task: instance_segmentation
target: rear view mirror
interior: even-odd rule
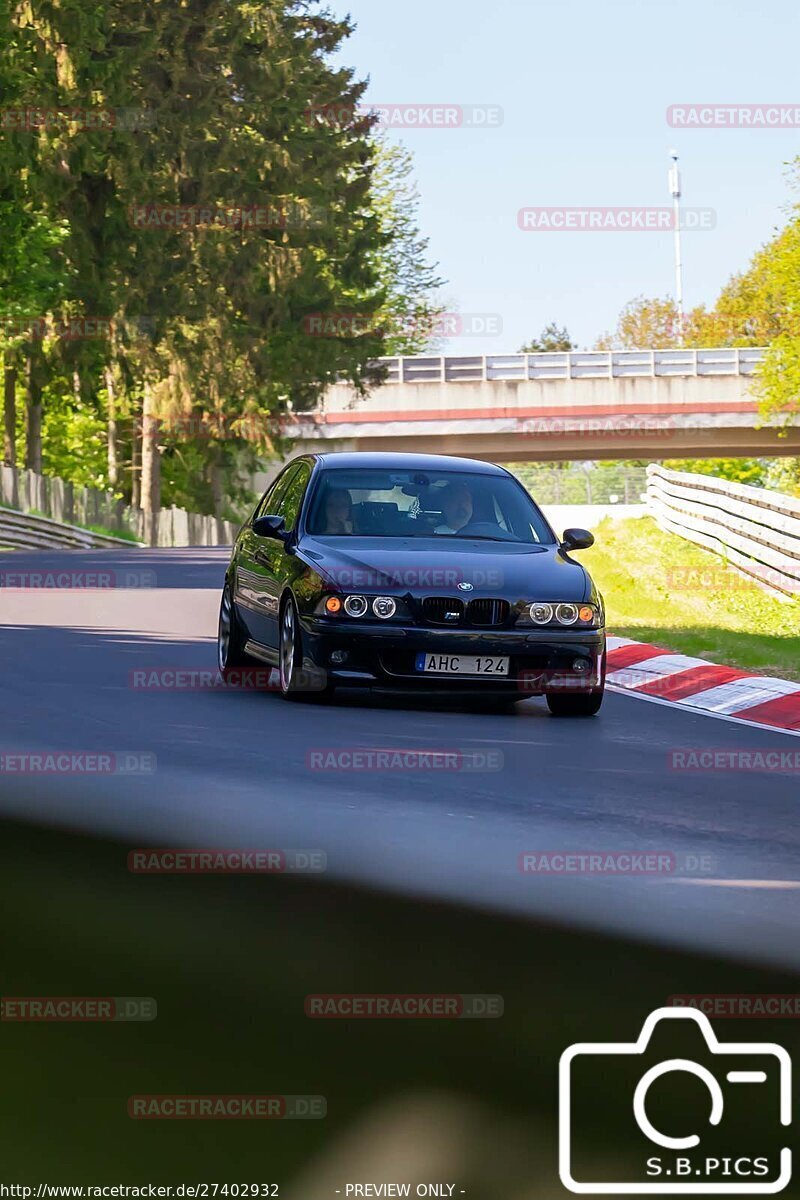
[[[589,548],[593,545],[595,540],[593,534],[585,529],[577,528],[569,528],[564,533],[562,542],[560,548],[567,552]]]

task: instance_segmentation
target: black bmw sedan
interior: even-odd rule
[[[595,715],[602,704],[605,675],[604,603],[587,571],[570,555],[594,542],[590,532],[570,528],[560,542],[522,484],[500,466],[462,458],[390,453],[310,454],[291,461],[269,488],[237,536],[225,582],[220,611],[218,649],[220,672],[226,677],[257,662],[278,668],[280,692],[288,698],[324,698],[338,686],[482,693],[500,707],[534,695],[545,695],[553,715]]]

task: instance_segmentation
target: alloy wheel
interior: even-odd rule
[[[284,608],[281,626],[280,651],[280,682],[282,693],[286,696],[292,689],[295,665],[296,641],[294,605],[290,599]]]
[[[228,664],[230,650],[232,627],[232,604],[229,586],[226,585],[223,591],[220,610],[218,633],[218,663],[220,671],[224,671]]]

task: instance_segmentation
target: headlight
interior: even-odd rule
[[[552,604],[542,603],[535,603],[530,606],[529,612],[531,620],[537,624],[549,624],[553,619],[554,610]]]
[[[372,603],[372,608],[375,615],[381,619],[388,619],[395,615],[397,607],[395,600],[392,597],[380,596],[374,599]]]
[[[599,628],[602,624],[601,610],[590,604],[578,604],[570,602],[533,602],[522,608],[521,619],[523,624],[528,622],[538,626],[578,626],[584,628]]]
[[[344,609],[348,616],[355,618],[359,618],[364,616],[368,609],[368,605],[367,600],[362,596],[356,595],[346,597],[344,604]]]

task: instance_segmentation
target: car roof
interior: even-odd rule
[[[472,459],[452,456],[425,454],[381,452],[341,452],[337,453],[321,453],[316,456],[323,469],[386,468],[398,470],[458,470],[481,474],[500,475],[509,474],[505,469],[495,464]]]

